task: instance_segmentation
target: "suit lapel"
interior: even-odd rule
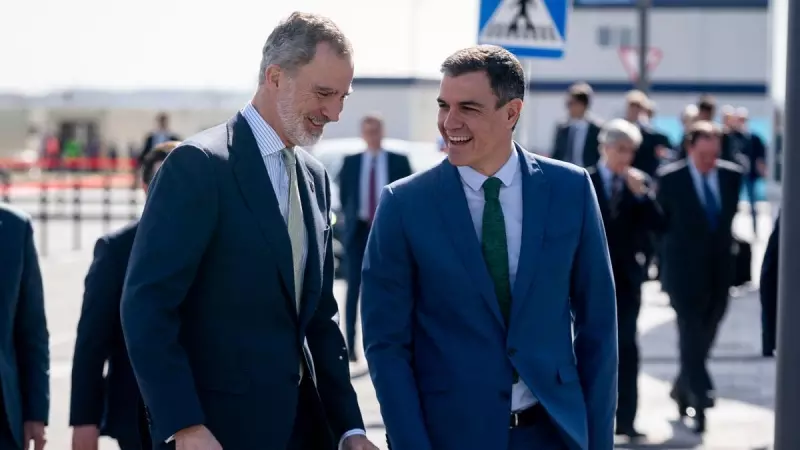
[[[605,185],[599,170],[596,167],[591,169],[590,177],[593,183],[597,196],[603,219],[607,220],[610,215],[609,202]]]
[[[320,214],[315,192],[313,178],[308,170],[302,150],[297,149],[297,172],[299,192],[303,209],[304,220],[307,232],[307,254],[300,312],[301,330],[305,327],[312,316],[319,298],[321,290],[325,249],[323,239],[323,233],[325,226],[325,220]]]
[[[288,304],[295,311],[295,305],[288,302],[294,299],[292,257],[290,239],[286,225],[280,211],[276,195],[254,136],[243,116],[237,114],[228,124],[228,144],[233,161],[233,171],[243,197],[266,241],[275,250],[276,260]]]
[[[539,264],[543,262],[542,251],[545,229],[548,219],[547,214],[549,206],[549,186],[541,169],[533,155],[526,152],[517,145],[517,151],[519,155],[522,172],[522,185],[523,221],[521,245],[516,278],[512,291],[512,318],[518,313],[538,272]]]
[[[463,188],[462,182],[457,169],[446,160],[438,166],[439,189],[437,189],[440,216],[446,225],[445,232],[450,238],[463,263],[471,281],[486,302],[493,315],[500,325],[505,327],[505,322],[500,310],[493,283],[486,267],[479,239],[476,233]]]

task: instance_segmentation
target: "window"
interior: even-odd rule
[[[601,26],[597,28],[597,45],[602,48],[611,48],[626,47],[636,45],[636,40],[633,28],[626,26]]]

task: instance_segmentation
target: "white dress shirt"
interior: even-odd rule
[[[376,171],[375,178],[375,206],[376,208],[382,188],[389,184],[388,177],[388,154],[383,150],[379,150],[374,153],[368,150],[362,153],[361,158],[360,184],[359,195],[359,218],[365,221],[369,221],[374,213],[374,211],[369,211],[369,184],[372,165],[374,162]]]
[[[512,151],[508,160],[493,177],[500,178],[502,184],[499,195],[505,223],[508,251],[510,283],[513,287],[516,277],[521,247],[523,212],[522,176],[517,151],[512,147]],[[469,209],[478,238],[482,240],[482,226],[485,201],[482,185],[488,177],[467,166],[458,167]],[[521,379],[512,386],[512,412],[523,411],[539,402]]]

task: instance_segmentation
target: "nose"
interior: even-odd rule
[[[323,113],[327,120],[331,122],[338,122],[343,108],[343,104],[340,100],[336,99],[331,99],[326,102],[323,107]]]
[[[445,130],[457,130],[463,126],[463,122],[456,111],[451,110],[444,113],[443,126]]]

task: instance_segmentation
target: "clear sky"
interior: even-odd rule
[[[127,89],[132,88],[202,88],[251,89],[256,81],[262,43],[277,22],[294,10],[323,13],[334,19],[352,40],[357,57],[357,76],[390,76],[435,75],[442,60],[455,49],[475,44],[478,0],[44,0],[0,0],[4,10],[0,22],[0,91],[39,92],[68,87]]]
[[[294,10],[318,12],[333,18],[353,41],[356,54],[356,71],[358,76],[435,76],[442,60],[455,49],[474,44],[476,39],[478,0],[1,0],[3,13],[0,17],[0,91],[38,93],[66,88],[129,89],[163,88],[226,89],[249,90],[255,85],[262,43],[277,22]],[[781,98],[784,87],[785,60],[778,58],[773,65],[777,95]],[[787,0],[772,0],[777,12],[785,18]],[[786,20],[776,23],[775,32],[785,37]],[[785,44],[778,39],[777,54],[785,54]]]

